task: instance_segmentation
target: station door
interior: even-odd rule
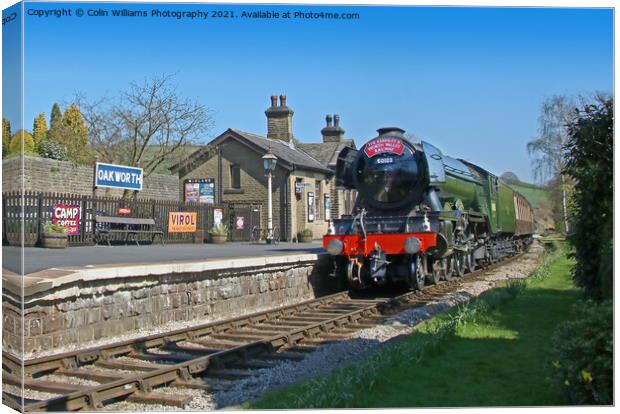
[[[252,229],[255,227],[261,228],[261,205],[236,204],[229,204],[229,232],[231,241],[250,241]]]

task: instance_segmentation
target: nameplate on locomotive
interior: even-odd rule
[[[365,154],[370,158],[372,158],[380,154],[387,153],[398,155],[402,155],[404,152],[404,144],[402,140],[398,138],[386,137],[379,137],[372,140],[367,143],[364,149]]]

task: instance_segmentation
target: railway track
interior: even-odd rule
[[[456,289],[464,283],[485,277],[486,273],[521,257],[517,255],[502,262],[480,269],[461,278],[453,278],[419,291],[382,298],[352,297],[348,292],[342,292],[298,304],[215,323],[210,323],[83,350],[22,361],[7,353],[3,353],[3,403],[21,411],[47,411],[98,410],[113,402],[124,400],[136,402],[168,405],[183,408],[191,398],[178,393],[161,392],[161,387],[169,386],[210,391],[225,390],[233,381],[255,375],[257,369],[272,367],[280,361],[298,361],[322,343],[345,339],[356,331],[378,325],[385,316],[406,308],[421,306]],[[22,378],[26,389],[39,397],[23,400],[16,389],[21,388]]]

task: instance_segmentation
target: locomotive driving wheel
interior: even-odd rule
[[[461,251],[457,249],[452,256],[451,256],[453,274],[458,277],[462,277],[465,273],[466,269],[466,252]]]
[[[430,283],[437,284],[443,279],[445,274],[447,271],[447,263],[446,259],[438,259],[432,262],[432,266],[431,273],[427,274],[427,278]]]
[[[455,255],[453,254],[443,259],[446,263],[445,264],[445,272],[442,278],[442,279],[447,281],[451,279],[455,271],[454,268],[455,268],[455,264],[454,259]]]
[[[423,263],[420,255],[416,255],[415,257],[411,259],[409,265],[410,269],[409,282],[409,286],[413,289],[423,290],[425,281],[425,273]]]
[[[469,273],[474,271],[476,267],[476,260],[474,256],[473,250],[469,249],[468,250],[465,254],[465,267]]]
[[[488,264],[493,264],[497,262],[497,247],[496,243],[492,243],[487,251],[487,260]]]

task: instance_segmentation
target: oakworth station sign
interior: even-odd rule
[[[143,189],[143,170],[142,168],[117,165],[97,162],[95,165],[95,178],[94,187],[112,188],[139,191]]]

